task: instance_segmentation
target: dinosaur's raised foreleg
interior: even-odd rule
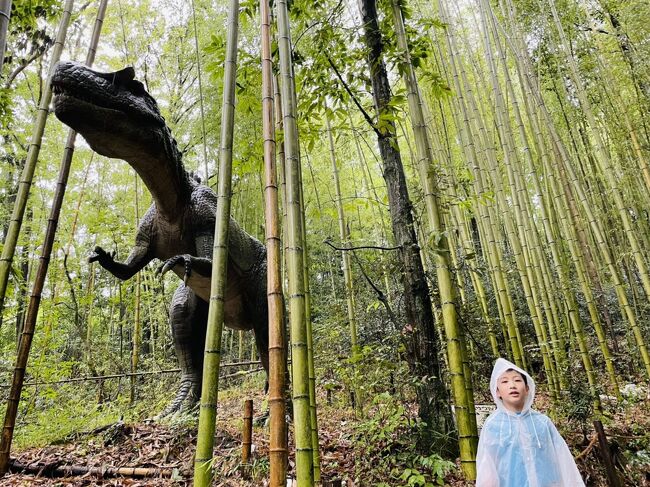
[[[181,284],[174,294],[170,308],[170,318],[174,345],[181,372],[181,380],[179,388],[174,399],[159,416],[165,416],[173,413],[184,407],[194,407],[200,399],[204,348],[208,306],[206,302],[201,299],[187,286]]]
[[[166,260],[158,270],[163,275],[171,270],[175,273],[182,279],[186,286],[190,287],[199,297],[208,302],[210,298],[211,275],[212,267],[212,261],[207,258],[192,256],[188,254],[178,255]]]
[[[108,253],[98,245],[89,256],[88,261],[90,263],[97,262],[105,269],[121,280],[126,280],[130,278],[152,260],[146,247],[136,246],[124,263],[120,262],[114,260],[114,252]]]

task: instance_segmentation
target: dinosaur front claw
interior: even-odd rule
[[[102,265],[107,264],[114,261],[115,252],[106,252],[101,246],[96,246],[94,250],[89,254],[88,259],[88,263],[98,262]]]
[[[171,270],[177,265],[182,264],[184,265],[184,271],[183,280],[185,285],[187,285],[187,282],[191,274],[192,266],[192,257],[188,254],[182,254],[173,257],[165,261],[162,266],[160,266],[157,272],[162,275]]]

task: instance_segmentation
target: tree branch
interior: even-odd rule
[[[384,305],[391,321],[392,321],[395,327],[398,328],[397,320],[387,299],[383,292],[379,289],[369,277],[365,271],[359,259],[354,251],[352,251],[352,255],[354,258],[362,274],[368,283],[373,289],[376,293],[380,302]]]
[[[398,250],[402,247],[397,246],[395,247],[367,246],[361,246],[345,248],[336,246],[332,244],[330,240],[326,240],[322,243],[326,244],[338,251],[350,251],[366,249],[372,249],[386,251]]]
[[[326,55],[326,59],[334,71],[343,86],[352,99],[355,104],[361,112],[364,118],[371,127],[378,137],[383,138],[384,136],[379,130],[374,122],[370,116],[365,110],[360,103],[355,95],[351,90],[347,84],[343,79],[338,69],[329,56],[330,55]]]
[[[10,88],[11,85],[17,76],[33,62],[45,54],[49,50],[49,46],[42,49],[39,49],[35,52],[29,57],[25,59],[10,73],[5,82],[4,87],[6,89]]]

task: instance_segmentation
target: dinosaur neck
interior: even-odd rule
[[[157,152],[153,154],[140,154],[124,158],[136,171],[150,192],[160,215],[169,221],[175,221],[181,218],[190,200],[191,194],[191,185],[189,176],[182,165],[180,152],[176,148],[173,139],[165,137]]]

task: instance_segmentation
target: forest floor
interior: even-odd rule
[[[14,452],[14,461],[42,471],[29,473],[10,473],[0,480],[0,486],[79,486],[102,485],[129,486],[178,486],[191,485],[194,449],[197,435],[196,418],[180,415],[161,422],[115,423],[87,432],[80,432],[47,446]],[[387,463],[386,452],[395,448],[388,442],[381,448],[363,443],[370,438],[376,441],[378,424],[413,412],[398,408],[387,416],[385,410],[368,408],[365,417],[382,417],[377,424],[373,419],[360,421],[371,435],[365,437],[352,410],[340,403],[328,404],[323,396],[319,414],[322,471],[324,479],[341,479],[344,487],[412,485],[416,486],[435,485],[415,480],[409,485],[409,461],[395,452],[397,460]],[[253,433],[253,460],[244,479],[240,465],[243,392],[231,393],[226,392],[220,397],[215,448],[215,485],[222,487],[265,486],[268,472],[268,426],[255,426]],[[648,397],[617,406],[609,405],[610,415],[604,421],[611,447],[620,462],[619,468],[627,478],[625,486],[650,486],[650,416]],[[593,429],[565,420],[555,420],[568,443],[588,486],[607,486]],[[114,477],[97,474],[109,467],[134,467],[167,471],[167,477],[132,478],[128,476]],[[73,466],[98,469],[90,473],[76,472],[54,478],[45,475],[49,469]],[[463,480],[458,468],[452,468],[444,477],[444,484],[455,487],[471,484]],[[247,390],[244,397],[253,399],[258,414],[264,400],[263,393]],[[536,409],[547,410],[548,400],[543,395],[536,400]],[[390,478],[380,478],[378,471],[391,472]],[[293,473],[294,464],[291,460],[289,474]]]

